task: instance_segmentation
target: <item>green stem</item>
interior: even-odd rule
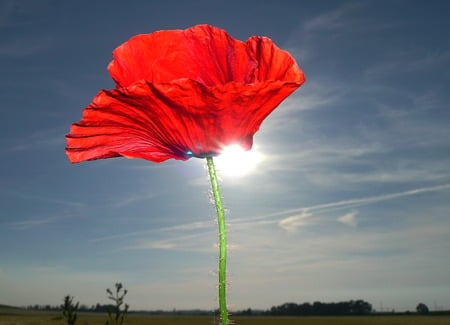
[[[226,301],[226,260],[227,256],[226,231],[224,210],[214,163],[212,157],[206,157],[207,163],[216,208],[219,230],[219,304],[221,323],[223,325],[229,325],[227,306]]]

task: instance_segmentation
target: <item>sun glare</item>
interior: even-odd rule
[[[238,145],[232,145],[225,148],[219,156],[215,159],[217,167],[221,174],[225,175],[230,176],[238,177],[243,176],[254,170],[256,166],[262,159],[262,155],[255,150],[255,148],[247,152]]]

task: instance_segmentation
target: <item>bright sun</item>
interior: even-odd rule
[[[222,152],[215,160],[217,167],[221,174],[231,176],[238,177],[247,174],[255,168],[258,163],[262,160],[262,155],[257,152],[254,147],[251,151],[246,151],[238,145],[232,145],[225,148]]]

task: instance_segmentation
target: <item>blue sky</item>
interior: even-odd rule
[[[269,36],[278,46],[291,52],[305,73],[308,81],[268,117],[254,138],[254,149],[264,158],[253,172],[241,178],[221,177],[229,234],[229,303],[231,309],[264,308],[283,303],[364,299],[378,309],[412,310],[422,301],[432,309],[450,308],[450,20],[449,1],[213,1],[29,1],[1,0],[0,7],[0,106],[4,123],[1,131],[0,222],[0,303],[14,305],[59,304],[68,292],[86,305],[107,302],[105,290],[120,280],[129,291],[127,299],[132,309],[216,308],[217,229],[204,160],[153,162],[135,159],[109,159],[70,165],[64,153],[65,135],[98,91],[115,87],[106,70],[113,49],[135,35],[163,29],[181,29],[205,23],[225,29],[235,38],[244,40],[253,35]]]

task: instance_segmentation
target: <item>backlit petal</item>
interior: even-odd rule
[[[218,155],[225,146],[237,144],[247,150],[251,148],[254,135],[263,121],[282,101],[305,81],[303,73],[289,54],[275,46],[270,39],[263,37],[252,37],[245,43],[234,39],[221,29],[206,25],[200,25],[185,30],[161,31],[146,35],[135,36],[114,51],[114,59],[107,68],[118,85],[115,90],[102,90],[84,111],[81,121],[73,124],[67,137],[66,152],[71,162],[116,157],[141,158],[156,162],[161,162],[171,158],[185,160],[193,156],[198,157]]]

